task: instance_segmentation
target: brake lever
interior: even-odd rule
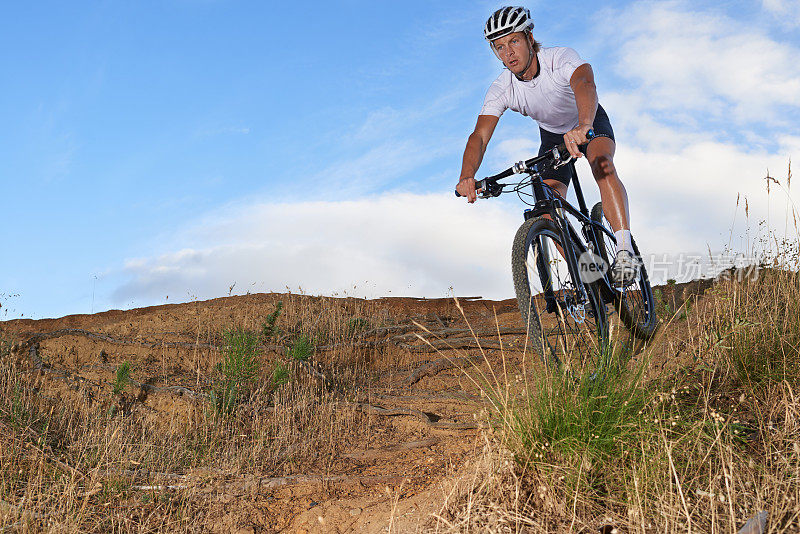
[[[480,196],[485,199],[487,198],[498,197],[502,192],[506,184],[495,183],[484,188]]]
[[[553,156],[553,169],[557,169],[561,167],[570,163],[574,158],[571,154],[567,153],[569,156],[564,156],[559,150],[558,146],[552,148],[551,152]]]
[[[553,157],[553,168],[556,169],[568,164],[576,158],[564,147],[564,155],[559,149],[559,147],[564,145],[560,145],[552,148],[551,153]],[[590,141],[597,136],[592,128],[586,133],[587,141]]]

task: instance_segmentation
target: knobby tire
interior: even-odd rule
[[[524,222],[517,231],[512,248],[512,272],[518,304],[523,321],[529,332],[529,343],[547,364],[564,365],[571,369],[579,368],[596,367],[607,346],[608,332],[606,307],[597,284],[573,279],[557,246],[564,246],[557,225],[546,217],[535,217]],[[577,302],[579,285],[584,286],[588,299],[583,305],[569,305]],[[545,292],[546,279],[551,281],[551,306],[548,312]],[[569,237],[567,245],[575,250],[577,258],[582,250]]]
[[[655,333],[658,326],[658,319],[652,290],[646,270],[642,261],[639,277],[635,283],[622,291],[614,289],[611,295],[607,295],[606,299],[614,302],[622,322],[638,339],[649,340]],[[616,246],[609,236],[599,231],[597,240],[599,247],[598,254],[609,267],[611,264],[608,259],[613,260],[616,254]],[[591,219],[610,227],[604,217],[602,204],[598,202],[591,210]],[[632,246],[636,258],[641,262],[641,254],[635,241],[632,237]]]

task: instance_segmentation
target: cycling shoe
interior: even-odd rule
[[[626,287],[636,282],[639,276],[642,262],[627,250],[621,250],[617,252],[614,262],[611,267],[611,278],[613,283],[618,287]]]

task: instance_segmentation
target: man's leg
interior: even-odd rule
[[[543,182],[549,186],[559,194],[562,198],[566,198],[568,189],[568,185],[560,181],[553,179],[543,179]]]
[[[625,230],[630,230],[630,224],[627,193],[625,188],[618,176],[613,161],[615,150],[615,142],[607,137],[599,137],[592,140],[587,147],[587,158],[600,191],[604,214],[614,231]]]
[[[600,190],[604,215],[612,227],[617,243],[616,257],[612,258],[611,277],[614,282],[624,287],[635,281],[638,276],[640,267],[638,261],[634,256],[630,232],[630,224],[627,193],[617,174],[613,161],[615,149],[615,142],[607,137],[599,137],[591,141],[587,147],[587,157]]]

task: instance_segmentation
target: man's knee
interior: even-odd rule
[[[557,193],[563,198],[565,198],[568,190],[568,186],[562,182],[556,180],[548,179],[544,183],[549,186]]]

